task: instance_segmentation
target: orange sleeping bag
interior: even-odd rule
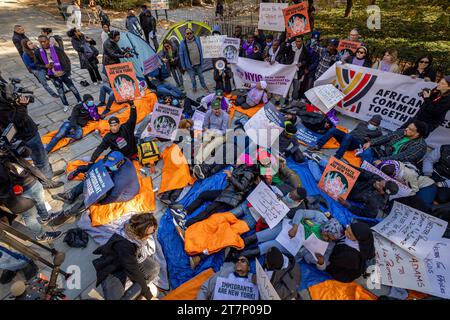
[[[354,282],[348,283],[344,283],[334,280],[328,280],[312,286],[308,288],[312,300],[377,300],[377,297],[363,288],[362,286]]]
[[[139,192],[134,198],[126,202],[114,203],[107,204],[105,205],[95,204],[90,207],[90,213],[92,225],[94,227],[103,225],[113,221],[130,212],[134,212],[141,213],[154,211],[156,207],[155,204],[155,196],[153,190],[152,180],[150,176],[144,177],[141,175],[140,170],[143,167],[136,161],[132,161],[138,177],[140,187]]]
[[[240,220],[230,212],[226,212],[224,213],[216,213],[204,220],[196,223],[189,227],[187,229],[185,233],[185,250],[188,255],[194,255],[199,254],[207,250],[209,254],[215,253],[227,247],[234,247],[241,251],[244,247],[244,242],[240,236],[242,234],[250,230],[245,221]]]
[[[210,277],[214,275],[215,273],[212,268],[209,268],[181,285],[167,295],[160,300],[196,300],[197,294],[202,284],[207,281]]]

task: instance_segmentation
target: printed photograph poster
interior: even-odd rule
[[[288,7],[288,3],[260,3],[259,20],[258,25],[258,29],[262,30],[266,30],[282,32],[285,31],[285,28],[283,12],[282,10]]]
[[[239,55],[240,43],[240,39],[238,38],[234,38],[226,37],[223,41],[221,49],[221,57],[222,57],[226,58],[228,63],[232,63],[234,64],[238,63]]]
[[[340,40],[337,50],[339,52],[346,50],[354,54],[356,51],[361,45],[361,43],[356,41],[344,40]]]
[[[358,170],[346,164],[334,157],[331,157],[327,165],[319,182],[318,187],[325,192],[331,197],[336,200],[339,197],[346,199],[351,191],[360,173]]]
[[[108,78],[115,97],[116,102],[124,102],[136,99],[141,97],[141,94],[138,81],[137,81],[132,62],[125,62],[123,63],[109,65],[105,66]]]
[[[212,36],[208,36],[200,37],[201,44],[203,52],[203,57],[206,58],[218,58],[222,57],[222,53],[221,51],[222,45],[226,36],[224,35],[216,35]]]
[[[159,68],[161,66],[161,62],[160,57],[156,54],[155,54],[152,56],[144,61],[144,74],[148,74]]]
[[[152,136],[161,138],[166,139],[175,140],[176,136],[183,109],[167,105],[157,103],[152,114],[150,124],[150,131]]]
[[[310,26],[308,14],[308,7],[307,2],[301,2],[301,3],[294,5],[288,7],[282,10],[283,12],[287,37],[291,38],[296,36],[305,34],[311,31]]]

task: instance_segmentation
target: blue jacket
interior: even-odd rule
[[[35,57],[31,57],[26,53],[24,52],[22,56],[23,61],[27,68],[33,70],[37,70],[38,68],[35,63],[34,59],[33,58]]]
[[[183,39],[180,44],[179,52],[180,58],[181,67],[186,70],[188,69],[192,69],[191,61],[190,60],[186,41],[187,40]],[[202,48],[200,40],[198,37],[194,37],[194,39],[199,49],[200,53],[200,65],[203,67],[204,62]]]

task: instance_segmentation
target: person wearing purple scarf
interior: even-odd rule
[[[88,94],[83,95],[83,102],[79,103],[73,108],[72,113],[69,119],[64,121],[56,134],[51,140],[45,148],[48,154],[54,148],[61,139],[65,138],[69,138],[75,140],[79,140],[82,138],[83,132],[82,128],[87,125],[91,121],[97,121],[101,119],[101,116],[99,115],[97,107],[94,102],[94,98]]]
[[[255,38],[253,34],[249,34],[248,37],[247,41],[243,43],[242,47],[243,51],[243,57],[248,57],[249,55],[253,54],[254,50],[255,40]]]

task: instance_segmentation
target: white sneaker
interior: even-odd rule
[[[71,106],[65,105],[64,108],[64,112],[68,112],[68,111],[70,107]]]

